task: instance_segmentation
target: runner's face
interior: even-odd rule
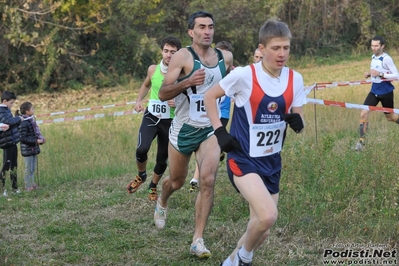
[[[253,57],[254,63],[256,63],[262,60],[263,56],[262,53],[258,50],[256,50]]]
[[[194,43],[201,46],[211,46],[212,42],[213,42],[214,30],[214,25],[212,19],[208,17],[200,17],[195,19],[195,24],[194,29],[190,30],[189,29],[189,34],[193,39],[193,43]]]
[[[260,44],[259,47],[263,55],[263,64],[267,67],[271,69],[278,70],[282,69],[285,65],[289,57],[290,47],[290,38],[283,38],[278,37],[270,39],[266,46]]]
[[[177,48],[174,46],[168,45],[170,44],[165,44],[162,51],[163,63],[167,66],[168,66],[170,61],[173,54],[177,52]]]
[[[373,54],[377,56],[381,55],[383,51],[384,45],[381,45],[379,40],[372,40],[371,43],[371,47]]]

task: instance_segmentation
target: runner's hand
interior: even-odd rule
[[[139,112],[143,111],[143,106],[142,101],[136,101],[136,104],[134,109],[137,113],[141,113]]]
[[[239,150],[237,151],[242,151],[242,149],[237,139],[230,135],[226,130],[224,126],[221,126],[214,131],[215,136],[217,137],[218,143],[221,148],[221,150],[228,153],[234,149]]]
[[[291,113],[293,114],[284,114],[283,117],[284,119],[294,131],[294,132],[299,133],[301,133],[304,128],[304,124],[300,114],[296,113]]]
[[[204,84],[205,80],[205,70],[206,69],[202,68],[197,70],[190,76],[190,80],[191,86],[198,86]]]
[[[169,100],[167,102],[169,107],[175,108],[176,106],[175,107],[175,103],[174,99]]]

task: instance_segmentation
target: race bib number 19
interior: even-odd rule
[[[206,112],[204,104],[204,99],[203,101],[204,95],[202,94],[194,94],[190,95],[190,107],[189,116],[191,120],[193,120],[201,122],[205,122],[209,121],[209,119]],[[219,98],[216,102],[218,106],[218,113],[220,119],[221,113],[219,104],[220,100]]]
[[[207,116],[204,104],[204,99],[203,101],[204,95],[202,94],[191,94],[190,97],[190,108],[189,115],[191,120],[199,121],[200,122],[204,122],[208,121],[208,116]]]

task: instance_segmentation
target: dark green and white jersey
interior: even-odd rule
[[[187,49],[192,53],[194,61],[194,67],[190,74],[178,80],[178,82],[189,77],[197,70],[203,68],[205,69],[205,80],[203,85],[187,88],[187,90],[176,97],[175,102],[176,107],[175,112],[175,120],[195,127],[206,127],[211,126],[211,122],[207,116],[204,105],[203,97],[206,91],[219,82],[226,74],[226,68],[222,52],[216,48],[215,51],[218,55],[218,63],[214,66],[211,67],[203,65],[198,56],[192,48],[188,45]]]

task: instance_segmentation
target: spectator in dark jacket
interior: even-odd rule
[[[19,110],[17,114],[22,116],[24,120],[21,123],[19,127],[21,143],[20,142],[21,154],[24,158],[25,166],[25,174],[24,178],[25,184],[25,189],[29,191],[37,189],[37,186],[34,181],[34,174],[37,162],[37,156],[40,152],[40,145],[45,143],[45,139],[41,133],[39,128],[34,118],[34,105],[30,102],[25,102],[21,104],[21,105]]]
[[[16,95],[12,92],[8,91],[4,91],[1,96],[0,113],[0,123],[3,123],[9,125],[9,129],[5,131],[1,131],[0,138],[0,148],[3,149],[3,165],[1,171],[0,170],[1,187],[4,197],[8,195],[5,187],[5,179],[6,171],[10,171],[10,178],[12,183],[12,187],[13,193],[21,193],[18,188],[17,179],[17,156],[18,154],[17,145],[20,140],[20,136],[18,127],[21,122],[23,118],[21,117],[14,117],[11,112],[11,109],[14,104],[16,99]]]

